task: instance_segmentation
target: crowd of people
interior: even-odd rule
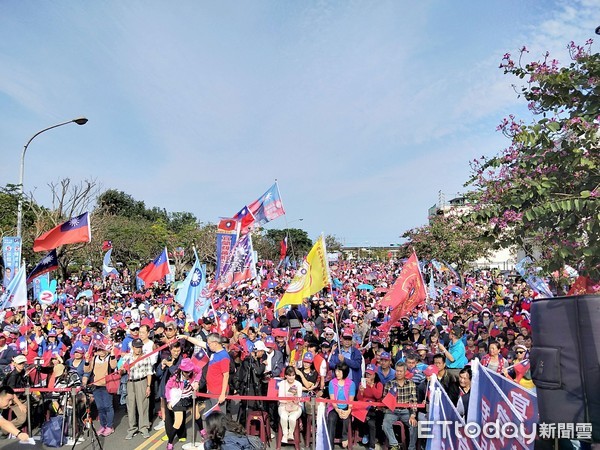
[[[331,398],[326,413],[330,441],[337,439],[344,449],[349,445],[349,430],[358,431],[359,440],[368,450],[385,441],[394,450],[399,446],[394,425],[399,420],[407,425],[408,450],[416,449],[417,423],[426,411],[416,405],[427,403],[427,385],[429,377],[436,376],[461,414],[467,413],[471,378],[470,361],[478,357],[483,365],[534,390],[527,361],[532,342],[528,309],[536,293],[521,279],[485,271],[463,274],[460,281],[453,270],[426,265],[423,272],[431,296],[399,322],[384,327],[390,316],[381,301],[400,273],[401,261],[340,261],[331,264],[332,286],[294,306],[276,311],[274,305],[295,273],[292,269],[280,269],[265,263],[259,267],[260,278],[215,294],[210,313],[196,323],[186,316],[171,287],[157,284],[147,289],[129,292],[129,274],[105,279],[92,273],[82,273],[58,285],[56,302],[45,307],[32,300],[27,311],[1,310],[0,357],[0,406],[6,408],[0,427],[22,440],[26,414],[24,394],[13,390],[30,386],[64,387],[81,386],[81,395],[89,397],[99,422],[98,435],[109,436],[114,432],[115,407],[127,408],[127,439],[148,438],[152,429],[164,429],[167,450],[187,439],[186,416],[191,413],[208,449],[228,449],[228,442],[248,441],[243,428],[250,411],[264,411],[269,418],[273,440],[280,431],[282,444],[294,442],[297,424],[305,424],[314,412],[303,397]],[[38,411],[36,419],[61,413],[61,402],[56,394],[35,395],[30,406]],[[377,403],[360,419],[354,416],[352,400]],[[389,392],[396,396],[397,403],[416,406],[390,409],[380,405]],[[233,401],[226,397],[235,394],[265,398],[257,400]],[[210,396],[199,398],[193,411],[192,400],[197,391]],[[278,381],[275,395],[286,400],[272,399],[273,379]]]

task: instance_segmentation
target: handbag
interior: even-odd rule
[[[288,402],[289,403],[285,403],[284,408],[285,406],[285,411],[289,412],[293,412],[297,411],[299,407],[298,405],[294,403]]]
[[[105,379],[106,385],[106,389],[109,394],[117,394],[119,390],[120,384],[121,376],[119,372],[114,372],[109,374],[108,374]]]

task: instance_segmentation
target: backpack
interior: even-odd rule
[[[42,442],[45,446],[50,447],[62,447],[64,444],[64,433],[63,426],[65,425],[64,420],[64,416],[59,416],[51,417],[48,421],[44,422],[41,428],[41,434]]]

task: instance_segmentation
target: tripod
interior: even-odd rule
[[[103,450],[102,444],[101,444],[96,430],[93,424],[91,416],[90,406],[90,402],[88,398],[87,393],[84,392],[84,396],[85,408],[86,411],[83,417],[78,417],[78,424],[79,430],[75,436],[73,445],[70,450],[74,450],[74,449],[78,442],[79,438],[83,436],[84,432],[86,433],[86,438],[91,438],[91,446],[92,450],[96,450],[96,445],[99,450]],[[73,407],[74,414],[76,414],[76,410],[77,402]]]

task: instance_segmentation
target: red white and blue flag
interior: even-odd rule
[[[248,206],[244,206],[238,213],[234,215],[233,219],[238,221],[240,225],[239,233],[242,235],[246,234],[251,231],[253,226],[255,222],[255,218],[251,211],[250,211]]]
[[[35,278],[42,275],[57,269],[59,268],[56,249],[53,249],[40,261],[30,273],[25,282],[30,283]]]
[[[140,271],[137,276],[144,281],[145,285],[148,286],[154,282],[162,280],[166,275],[170,273],[170,269],[168,261],[168,256],[166,246],[161,253],[149,264]]]
[[[264,194],[255,201],[249,204],[248,207],[258,225],[263,225],[285,214],[285,212],[279,191],[277,183],[274,183]]]
[[[78,216],[73,217],[64,223],[43,234],[34,241],[33,250],[36,252],[53,250],[63,245],[91,241],[91,232],[89,218],[89,213],[86,212]]]
[[[280,246],[280,262],[284,260],[287,254],[287,246],[288,248],[287,242],[288,238],[287,236],[281,241]]]

